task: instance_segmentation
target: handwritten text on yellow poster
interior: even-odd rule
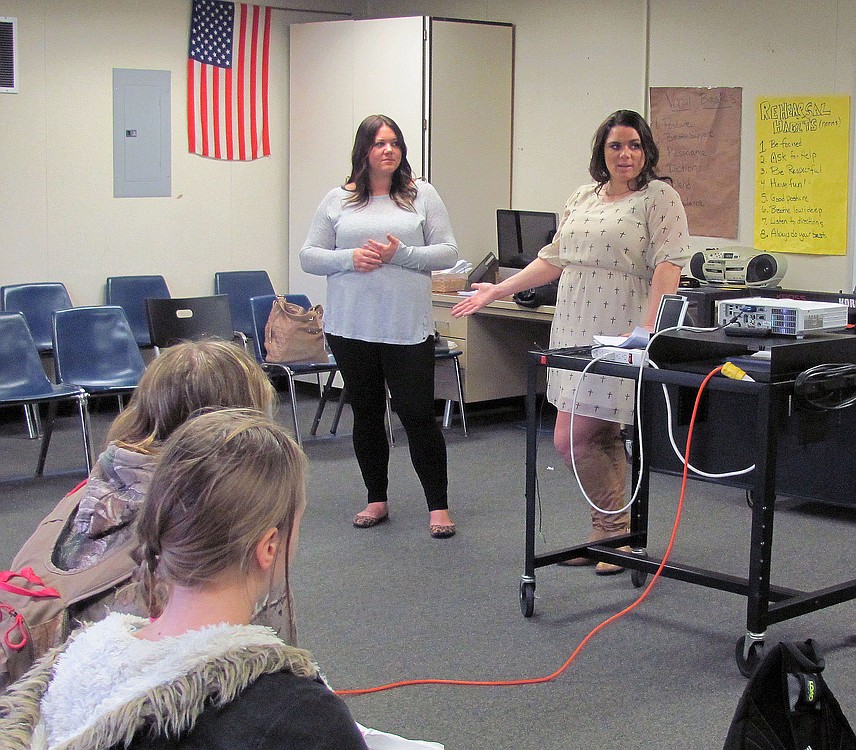
[[[850,114],[850,98],[843,95],[806,97],[759,97],[756,109],[756,177],[754,243],[757,248],[770,251],[838,255],[846,254],[846,244]]]

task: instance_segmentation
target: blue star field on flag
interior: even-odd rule
[[[227,68],[232,66],[232,51],[233,29],[235,7],[233,2],[222,2],[218,0],[194,0],[194,10],[190,33],[189,56],[201,63]]]

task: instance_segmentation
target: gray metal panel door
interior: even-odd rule
[[[113,129],[114,197],[167,197],[171,196],[170,71],[114,69],[113,74]]]

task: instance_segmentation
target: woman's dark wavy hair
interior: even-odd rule
[[[636,179],[636,190],[642,190],[651,180],[658,179],[671,182],[671,178],[658,174],[656,170],[659,158],[659,150],[654,140],[650,127],[644,118],[636,112],[631,110],[618,110],[609,116],[598,128],[593,138],[591,159],[589,169],[590,176],[598,183],[598,191],[609,181],[610,175],[606,165],[605,156],[605,147],[608,136],[612,128],[618,126],[626,126],[635,129],[639,135],[645,158],[645,162],[642,170]]]
[[[351,173],[346,183],[354,183],[353,195],[346,201],[359,208],[367,205],[371,196],[371,189],[369,175],[368,157],[374,143],[378,131],[384,124],[394,131],[401,151],[401,163],[393,174],[389,195],[398,206],[406,210],[413,210],[413,202],[417,194],[411,167],[407,159],[407,149],[401,129],[391,118],[379,114],[368,116],[362,121],[357,130],[351,156]]]

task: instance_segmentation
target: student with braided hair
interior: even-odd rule
[[[152,619],[117,613],[78,631],[66,644],[49,652],[0,699],[0,733],[6,748],[83,749],[127,747],[137,750],[153,748],[270,748],[364,750],[366,745],[345,704],[327,688],[308,652],[286,644],[270,628],[250,624],[253,615],[280,581],[287,586],[305,502],[304,479],[305,456],[285,430],[258,411],[220,408],[191,418],[168,438],[137,521],[142,584],[147,594],[162,586],[168,594],[160,616]]]

